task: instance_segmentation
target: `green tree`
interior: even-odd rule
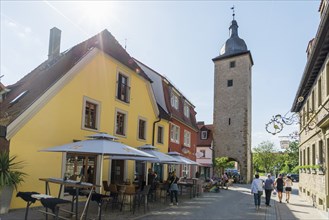
[[[287,152],[288,156],[288,160],[289,162],[288,164],[289,168],[289,172],[291,172],[294,168],[298,166],[299,162],[299,143],[298,141],[294,141],[290,143],[288,148],[286,152]]]
[[[276,164],[276,158],[275,154],[277,153],[274,147],[274,143],[273,143],[269,141],[263,141],[265,142],[261,142],[257,147],[253,149],[254,153],[253,154],[253,159],[254,167],[256,171],[263,171],[266,173],[273,171],[274,168]]]
[[[228,157],[218,157],[214,159],[214,166],[215,172],[219,177],[222,172],[223,172],[225,168],[230,168],[234,167],[234,161],[229,161]]]

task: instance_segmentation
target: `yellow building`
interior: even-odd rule
[[[84,140],[89,135],[99,132],[104,132],[118,137],[120,142],[135,147],[153,143],[163,152],[167,152],[168,138],[168,121],[159,119],[159,110],[151,86],[152,82],[110,33],[106,30],[64,52],[59,53],[60,37],[60,30],[52,28],[49,49],[49,58],[39,66],[16,83],[1,90],[0,137],[1,150],[9,150],[11,155],[17,155],[19,160],[25,161],[24,171],[28,174],[23,184],[19,186],[18,191],[33,191],[44,193],[44,182],[39,181],[39,178],[48,177],[55,177],[60,178],[66,175],[70,178],[74,178],[81,173],[85,176],[85,181],[100,184],[100,179],[115,181],[123,181],[134,178],[135,161],[119,161],[100,160],[97,155],[39,152],[42,149],[72,142],[76,140]],[[23,200],[16,198],[14,192],[11,208],[21,208],[27,206]],[[99,167],[102,162],[104,169],[101,174]],[[162,138],[162,141],[153,142]]]

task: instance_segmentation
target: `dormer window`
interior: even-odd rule
[[[185,101],[184,106],[184,113],[185,117],[189,118],[190,116],[190,111],[189,106]]]
[[[206,140],[208,138],[208,134],[207,131],[201,131],[201,138],[202,140]]]
[[[177,110],[179,109],[179,106],[178,95],[173,92],[171,94],[171,106]]]

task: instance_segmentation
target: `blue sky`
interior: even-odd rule
[[[235,6],[236,19],[239,26],[239,35],[246,43],[253,56],[254,64],[252,72],[253,77],[252,84],[252,147],[257,146],[260,142],[269,140],[279,146],[279,136],[285,136],[297,130],[297,126],[286,126],[281,134],[273,136],[265,131],[265,125],[276,113],[284,114],[290,111],[306,62],[306,48],[308,43],[316,34],[320,18],[318,10],[321,1],[123,1],[92,1],[7,1],[1,0],[1,76],[1,82],[6,85],[13,84],[36,67],[47,58],[48,52],[49,30],[55,26],[62,30],[61,51],[68,49],[105,29],[110,31],[122,46],[126,46],[129,54],[170,79],[196,107],[197,115],[197,120],[212,124],[213,110],[213,83],[214,65],[211,59],[218,56],[221,47],[229,37],[229,26],[232,19],[231,6]]]

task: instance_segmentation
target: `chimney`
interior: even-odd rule
[[[60,52],[60,48],[61,32],[62,31],[55,27],[53,27],[50,31],[49,47],[48,56],[48,60],[50,60],[59,56]]]

